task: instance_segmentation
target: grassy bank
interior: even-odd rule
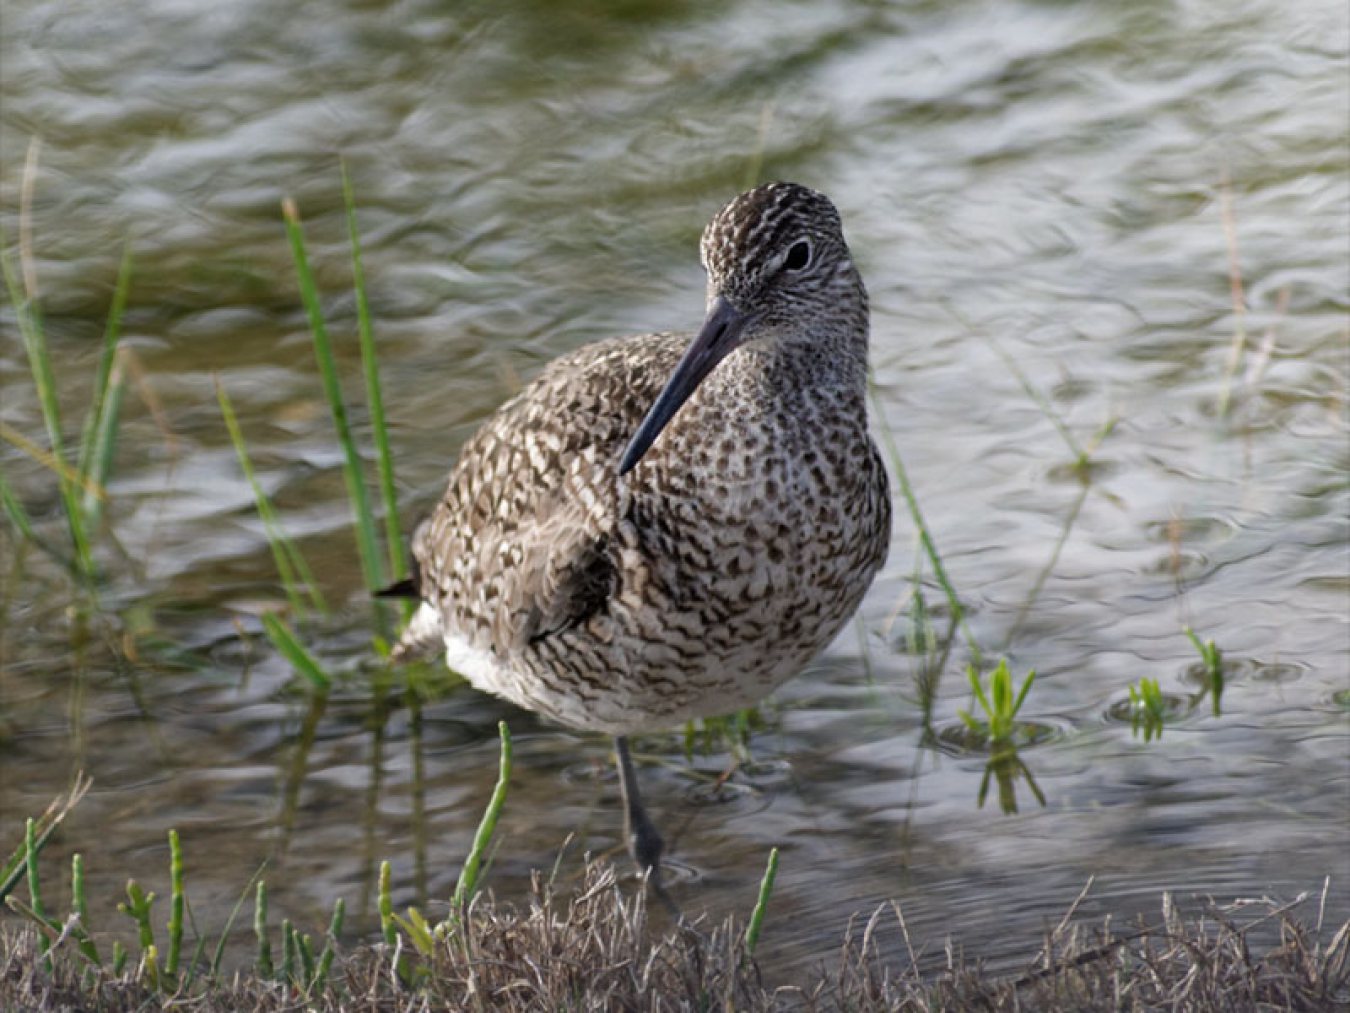
[[[1164,893],[1156,917],[1091,925],[1077,913],[1091,883],[1018,964],[1000,952],[996,971],[952,940],[912,936],[898,900],[856,915],[835,949],[837,958],[810,967],[775,955],[775,919],[770,902],[779,854],[772,850],[756,906],[715,921],[690,911],[675,925],[664,909],[649,920],[646,889],[606,861],[590,859],[574,878],[533,872],[531,893],[523,903],[503,902],[481,889],[482,860],[489,851],[512,769],[511,737],[502,725],[499,781],[440,922],[413,908],[394,910],[389,862],[380,866],[377,933],[354,941],[343,931],[345,903],[336,898],[327,928],[315,939],[285,918],[269,916],[266,880],[255,876],[223,926],[199,925],[189,902],[182,842],[170,831],[168,922],[154,908],[156,894],[132,879],[118,911],[136,926],[108,933],[109,911],[90,913],[80,853],[72,858],[69,888],[40,873],[40,854],[91,786],[84,778],[27,826],[25,839],[0,869],[0,899],[24,920],[0,925],[0,1010],[126,1011],[184,1007],[199,1011],[626,1010],[1326,1010],[1350,1007],[1350,921],[1337,927],[1325,919],[1330,882],[1285,904],[1266,898],[1229,904],[1188,900],[1186,911]],[[227,939],[251,925],[255,946],[251,962],[229,966],[224,959]],[[720,898],[708,890],[687,900],[716,908]],[[757,957],[779,970],[762,972]]]
[[[576,889],[557,891],[539,874],[529,903],[512,906],[482,895],[468,909],[460,925],[409,971],[410,944],[401,932],[393,941],[341,949],[322,986],[306,991],[257,970],[198,978],[192,985],[158,989],[146,979],[144,964],[129,963],[120,973],[92,968],[74,945],[54,946],[47,971],[35,929],[9,927],[0,933],[0,1009],[127,1011],[181,1006],[205,1013],[230,1010],[416,1011],[437,1009],[548,1010],[1141,1010],[1331,1010],[1350,1002],[1350,922],[1337,929],[1322,925],[1317,895],[1283,906],[1266,901],[1184,915],[1167,895],[1149,925],[1084,925],[1070,910],[1018,972],[994,975],[984,972],[978,955],[908,938],[901,904],[886,906],[854,920],[834,964],[804,969],[796,982],[767,981],[746,951],[745,925],[735,919],[655,933],[641,891],[620,882],[612,866],[592,862]],[[905,958],[886,960],[881,951],[898,945]]]

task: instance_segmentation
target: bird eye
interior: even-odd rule
[[[807,267],[811,260],[811,247],[807,241],[803,240],[794,244],[789,250],[783,264],[785,270],[799,271]]]

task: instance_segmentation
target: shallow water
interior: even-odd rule
[[[380,693],[341,475],[278,212],[283,193],[300,205],[351,397],[360,383],[337,157],[347,160],[355,190],[406,523],[428,509],[462,440],[519,383],[555,355],[612,332],[695,327],[703,304],[695,241],[707,216],[750,180],[796,178],[834,196],[872,294],[878,430],[890,430],[968,620],[941,668],[927,735],[918,690],[932,656],[911,649],[917,591],[942,637],[948,612],[899,500],[891,558],[851,630],[765,705],[748,766],[716,790],[730,753],[684,755],[679,733],[640,741],[645,792],[671,838],[677,897],[688,910],[748,911],[769,847],[784,854],[760,954],[782,973],[831,956],[849,914],[900,898],[913,936],[937,953],[946,933],[994,961],[1025,953],[1093,875],[1087,913],[1151,909],[1157,890],[1228,897],[1316,890],[1330,874],[1332,914],[1350,914],[1350,631],[1348,356],[1347,10],[1339,3],[1089,3],[593,5],[228,4],[209,11],[165,0],[130,8],[17,0],[7,7],[0,61],[0,222],[13,245],[29,141],[39,134],[31,242],[68,430],[76,433],[123,242],[137,264],[125,334],[133,376],[100,556],[107,572],[98,618],[81,625],[70,580],[5,527],[1,608],[0,841],[10,842],[80,768],[96,780],[43,871],[60,895],[61,856],[84,850],[103,930],[128,874],[167,895],[167,829],[183,834],[193,912],[212,935],[264,860],[275,912],[317,931],[338,894],[368,931],[375,866],[393,862],[398,905],[447,897],[495,774],[497,720],[515,730],[518,761],[489,884],[514,897],[573,833],[570,856],[616,847],[619,808],[604,741],[554,730],[460,684],[413,708],[401,692]],[[270,552],[215,403],[213,376],[231,392],[264,483],[336,610],[304,634],[341,678],[321,714],[260,633],[258,612],[283,605]],[[1022,713],[1045,732],[1018,754],[1046,801],[1017,781],[1015,814],[978,799],[987,757],[959,746],[970,642],[1039,676]],[[0,312],[0,421],[36,440],[42,425],[9,305]],[[63,535],[51,474],[5,441],[3,473],[50,540]],[[1146,743],[1120,715],[1129,684],[1154,677],[1172,705],[1162,738]],[[1186,623],[1224,649],[1229,674],[1218,717],[1200,695]],[[1223,178],[1247,311],[1232,310]],[[1084,447],[1114,419],[1082,473],[1051,415]]]

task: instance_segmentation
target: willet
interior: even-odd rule
[[[663,841],[642,806],[627,736],[748,707],[798,671],[833,638],[856,609],[887,553],[891,510],[886,472],[866,427],[868,299],[830,199],[796,183],[770,183],[739,195],[714,216],[702,235],[701,256],[707,277],[707,318],[697,334],[648,334],[596,342],[560,358],[489,418],[463,448],[440,503],[413,535],[414,577],[388,590],[423,601],[396,647],[396,657],[442,645],[449,665],[475,686],[571,728],[614,735],[625,813],[625,839],[638,866],[657,878]]]

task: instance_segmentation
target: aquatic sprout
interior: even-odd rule
[[[1183,631],[1200,656],[1205,678],[1205,690],[1211,697],[1213,713],[1216,717],[1220,715],[1221,698],[1225,684],[1222,651],[1217,647],[1214,640],[1202,641],[1189,626],[1184,626]]]
[[[1036,677],[1035,670],[1029,672],[1015,695],[1013,680],[1005,658],[1001,660],[991,675],[988,694],[983,686],[974,665],[967,666],[967,673],[974,695],[984,714],[982,718],[963,710],[958,712],[958,716],[971,732],[983,741],[994,744],[1011,742],[1016,727],[1015,719]]]
[[[1132,734],[1137,734],[1142,730],[1146,742],[1151,742],[1156,736],[1160,738],[1164,727],[1168,704],[1156,679],[1143,676],[1137,685],[1128,686]]]

